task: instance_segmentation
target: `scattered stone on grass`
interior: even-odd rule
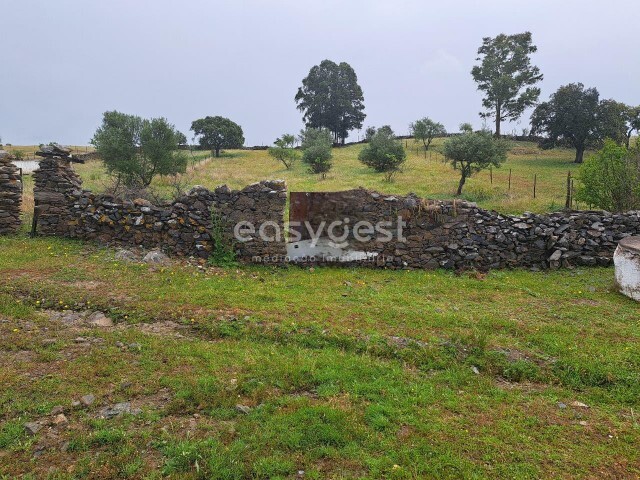
[[[235,407],[236,411],[240,413],[247,414],[248,414],[252,411],[251,407],[245,405],[237,404]]]
[[[132,408],[130,402],[121,402],[108,407],[103,408],[99,413],[99,418],[111,419],[123,414],[139,415],[142,411],[138,408]]]
[[[99,327],[111,327],[114,325],[113,321],[102,312],[97,311],[90,314],[86,321],[91,325]]]
[[[144,256],[143,261],[144,263],[156,265],[167,265],[169,262],[169,257],[160,251],[158,250],[152,250]]]
[[[114,258],[117,261],[136,262],[138,261],[138,257],[131,251],[126,249],[120,249],[115,253]]]
[[[25,431],[31,436],[35,435],[42,429],[42,425],[36,422],[28,422],[24,424]]]
[[[68,420],[66,416],[62,413],[56,415],[52,421],[52,425],[57,427],[64,426],[68,425]]]
[[[64,407],[60,405],[56,405],[58,406],[54,406],[51,411],[50,414],[55,416],[64,412]]]

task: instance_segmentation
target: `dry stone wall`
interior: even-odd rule
[[[510,216],[478,208],[476,204],[462,201],[427,201],[414,195],[392,196],[359,189],[344,192],[326,193],[309,193],[308,205],[296,214],[296,205],[291,205],[297,220],[307,219],[313,232],[324,222],[348,219],[351,227],[362,221],[374,224],[385,220],[397,234],[398,222],[403,221],[402,242],[396,234],[391,242],[381,242],[379,236],[368,242],[359,241],[353,234],[353,227],[346,239],[349,249],[377,253],[377,261],[365,263],[388,268],[461,269],[473,269],[486,270],[496,268],[524,267],[538,269],[566,267],[578,265],[603,266],[609,265],[618,242],[624,237],[640,234],[640,212],[628,212],[624,214],[612,214],[600,211],[565,212],[546,215],[526,214],[519,216]],[[335,233],[339,236],[343,233],[339,228]]]
[[[12,163],[6,151],[0,149],[0,235],[16,233],[21,225],[20,217],[22,194],[22,187],[18,168]]]
[[[122,201],[108,195],[97,195],[82,189],[82,182],[67,162],[53,159],[44,159],[35,173],[35,186],[34,195],[38,220],[38,234],[91,240],[106,244],[152,248],[160,248],[169,253],[186,256],[208,257],[214,247],[215,240],[212,217],[221,217],[225,225],[227,217],[236,218],[232,213],[239,210],[244,217],[258,224],[265,221],[275,222],[284,230],[284,212],[286,200],[286,187],[284,182],[261,182],[239,191],[232,191],[226,187],[219,187],[214,193],[202,187],[195,187],[174,202],[157,206],[145,200]],[[238,246],[240,258],[262,250],[266,247],[256,240]],[[222,232],[226,242],[230,238],[227,233],[234,230],[227,228]],[[274,245],[270,248],[282,248]]]
[[[461,269],[523,268],[544,269],[583,265],[588,266],[609,265],[618,242],[624,237],[640,234],[640,211],[617,214],[595,211],[558,213],[546,215],[529,214],[510,216],[478,208],[475,204],[461,201],[427,201],[414,195],[392,196],[358,189],[333,193],[309,193],[309,200],[302,210],[292,202],[293,220],[306,220],[314,230],[322,223],[348,218],[351,227],[360,221],[375,223],[387,221],[393,231],[402,220],[402,239],[361,241],[351,233],[345,239],[350,249],[376,253],[376,261],[364,264],[388,268]],[[286,185],[281,181],[264,181],[235,191],[223,186],[211,191],[203,187],[196,187],[172,203],[155,205],[143,200],[124,202],[105,195],[97,195],[82,189],[82,183],[66,161],[44,158],[35,174],[35,198],[37,205],[38,233],[96,241],[107,244],[160,248],[169,253],[207,258],[218,241],[234,246],[240,260],[251,261],[257,257],[274,259],[275,264],[285,262],[287,253],[284,218],[287,198]],[[234,229],[239,222],[251,223],[255,230],[246,241],[236,241]],[[263,232],[270,240],[262,238],[257,229],[262,225],[267,225]]]

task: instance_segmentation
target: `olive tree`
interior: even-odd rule
[[[473,128],[472,124],[468,122],[464,122],[459,125],[459,128],[460,132],[465,133],[471,133],[473,132]]]
[[[178,148],[179,137],[175,127],[164,118],[144,119],[138,116],[130,115],[115,111],[104,112],[102,124],[96,131],[91,141],[109,173],[116,175],[123,180],[126,185],[132,187],[148,187],[156,175],[172,175],[185,172],[187,163],[187,158]]]
[[[308,167],[311,173],[321,174],[322,178],[326,178],[326,173],[331,169],[332,165],[331,161],[332,157],[332,133],[327,129],[308,128],[301,132],[301,144],[303,152],[302,160]]]
[[[508,143],[503,140],[493,137],[489,131],[484,130],[477,132],[468,132],[447,139],[444,144],[444,153],[446,161],[450,162],[454,169],[458,169],[461,176],[456,195],[461,195],[463,187],[467,179],[475,173],[491,167],[499,167],[506,160],[509,147]]]
[[[394,132],[389,129],[380,128],[371,138],[368,144],[363,147],[358,157],[361,162],[369,167],[373,168],[377,172],[384,173],[387,181],[390,181],[393,175],[400,170],[401,166],[406,160],[406,153],[402,144],[395,137]]]
[[[273,142],[275,146],[268,149],[268,154],[275,159],[283,163],[286,169],[290,169],[295,161],[299,158],[299,154],[294,148],[296,139],[294,135],[290,134],[284,134]]]
[[[445,135],[446,134],[446,130],[443,124],[434,121],[427,117],[425,117],[410,124],[410,129],[415,141],[420,141],[424,144],[425,150],[428,150],[434,138]]]

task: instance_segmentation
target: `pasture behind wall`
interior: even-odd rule
[[[609,265],[617,244],[623,237],[640,234],[640,217],[637,211],[618,214],[596,211],[565,212],[546,215],[526,214],[519,216],[505,215],[482,209],[470,202],[425,200],[414,195],[388,195],[361,189],[339,192],[292,192],[289,220],[307,222],[316,232],[321,223],[343,222],[348,218],[352,226],[358,222],[388,222],[394,227],[403,222],[402,239],[396,236],[388,241],[375,237],[364,241],[349,233],[338,248],[346,254],[339,263],[388,268],[457,269],[481,269],[523,267],[538,269],[568,267],[576,265],[601,266]],[[198,186],[174,202],[156,205],[143,200],[124,202],[106,195],[97,195],[82,188],[82,182],[67,162],[44,160],[35,175],[35,197],[37,202],[38,234],[51,235],[95,241],[105,244],[159,248],[175,255],[209,257],[217,242],[233,246],[240,261],[282,264],[295,258],[296,248],[281,235],[275,242],[254,235],[247,241],[238,241],[233,229],[241,220],[258,226],[267,222],[284,232],[288,197],[286,185],[281,181],[263,181],[235,191],[223,185],[212,191]],[[336,258],[319,256],[314,259],[304,258],[305,263],[331,263]],[[325,249],[329,239],[325,235],[318,243]],[[293,229],[288,238],[296,238]],[[295,241],[309,241],[303,236]]]

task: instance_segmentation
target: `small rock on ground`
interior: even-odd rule
[[[61,414],[56,415],[52,422],[53,426],[64,426],[68,424],[68,420],[66,416],[64,414],[60,413]]]
[[[162,265],[166,265],[169,261],[169,257],[160,251],[154,250],[146,254],[143,259],[143,262],[149,264]]]
[[[100,411],[99,417],[108,419],[116,417],[122,414],[126,414],[137,415],[142,411],[136,408],[131,408],[131,402],[121,402],[105,408]]]
[[[244,414],[248,414],[252,411],[251,407],[244,405],[237,404],[235,408],[236,410],[237,411]]]
[[[123,261],[134,262],[138,261],[137,257],[134,253],[129,250],[125,249],[121,249],[116,252],[114,257],[116,261]]]
[[[88,323],[94,326],[101,327],[111,327],[114,325],[113,321],[102,312],[96,311],[91,314],[87,319]]]
[[[42,427],[39,423],[35,422],[28,422],[24,424],[25,431],[32,436],[37,434],[42,428]]]

